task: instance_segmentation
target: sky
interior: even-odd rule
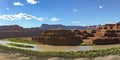
[[[0,26],[3,25],[18,25],[29,28],[30,27],[38,27],[42,25],[43,24],[58,24],[74,26],[83,26],[94,25],[101,24],[112,23],[116,23],[120,21],[120,0],[0,0]]]

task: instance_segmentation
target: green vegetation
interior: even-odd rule
[[[18,42],[23,43],[34,44],[34,42],[30,41],[24,40],[17,38],[8,38],[9,41]]]
[[[70,58],[83,57],[87,57],[92,58],[93,57],[102,56],[111,55],[120,54],[120,47],[113,48],[107,49],[96,50],[82,51],[72,52],[74,51],[68,52],[47,52],[35,51],[23,49],[21,49],[10,47],[5,46],[1,45],[0,44],[0,48],[3,49],[5,49],[1,51],[10,52],[8,51],[16,53],[21,53],[25,55],[31,56],[42,57],[63,57]]]
[[[10,43],[8,44],[7,45],[20,47],[29,48],[35,48],[33,46],[21,44]]]

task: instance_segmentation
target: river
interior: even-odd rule
[[[57,46],[47,45],[33,44],[22,43],[9,41],[6,39],[1,39],[0,42],[0,44],[10,47],[13,47],[22,49],[26,49],[40,51],[67,51],[65,52],[74,51],[81,51],[92,50],[103,49],[115,47],[119,47],[120,45],[120,44],[106,45],[100,45],[86,46]],[[13,46],[6,45],[8,44],[11,43],[21,44],[34,46],[34,48],[26,48]]]

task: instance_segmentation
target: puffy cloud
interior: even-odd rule
[[[100,5],[99,7],[100,9],[104,7]]]
[[[32,15],[30,15],[26,13],[18,13],[20,14],[16,14],[4,15],[0,15],[0,19],[3,20],[11,20],[9,21],[16,20],[22,20],[20,19],[31,20],[32,19],[42,21],[46,20],[48,18],[41,17],[43,18],[38,18]]]
[[[59,18],[54,17],[50,19],[52,20],[50,21],[57,21],[61,19]]]
[[[19,2],[14,2],[13,5],[18,6],[23,6],[25,5]]]
[[[5,8],[9,11],[11,9],[7,8]]]
[[[78,9],[72,9],[73,13],[79,12],[78,11]]]
[[[31,15],[25,14],[23,17],[27,20],[36,19],[37,17]]]
[[[33,0],[25,0],[30,4],[37,4],[38,2],[39,1]]]

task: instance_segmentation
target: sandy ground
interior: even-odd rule
[[[21,56],[23,55],[17,53],[15,54],[3,53],[1,51],[0,56],[0,60],[30,60],[30,57],[25,56]]]

